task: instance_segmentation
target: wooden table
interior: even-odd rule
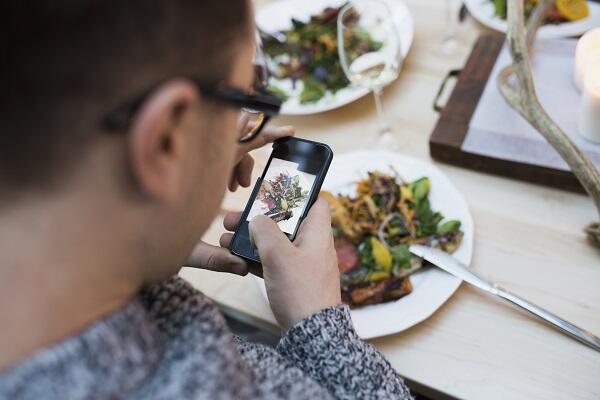
[[[373,340],[373,344],[385,354],[397,371],[420,389],[435,398],[452,396],[467,399],[600,399],[600,354],[559,333],[522,312],[463,283],[451,299],[428,320],[404,332]],[[465,196],[475,220],[475,249],[472,267],[490,279],[600,336],[600,252],[586,243],[582,228],[597,217],[591,200],[584,196],[518,182],[440,164],[441,168]],[[444,21],[442,0],[406,0],[415,19],[416,34],[414,43],[399,79],[385,90],[384,102],[388,116],[398,137],[406,143],[401,152],[430,161],[427,140],[437,118],[430,105],[441,81],[449,69],[461,67],[482,28],[469,19],[459,28],[459,50],[451,57],[440,52],[440,39]],[[372,97],[367,97],[338,110],[308,117],[280,118],[278,123],[296,125],[298,135],[330,144],[336,155],[367,147],[376,127],[376,115]],[[277,331],[273,316],[253,277],[240,277],[184,268],[180,274],[218,303],[227,314],[262,328]],[[246,190],[226,197],[223,209],[242,209],[249,195]],[[206,241],[217,243],[221,231],[222,214],[206,234]],[[257,151],[257,170],[263,168],[266,151]]]

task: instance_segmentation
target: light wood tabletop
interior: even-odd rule
[[[465,399],[600,399],[600,353],[586,347],[515,308],[463,283],[449,301],[427,320],[403,332],[371,341],[390,361],[399,373],[434,397],[452,396]],[[491,280],[578,325],[600,336],[600,252],[587,243],[582,228],[598,217],[591,200],[585,196],[514,181],[437,163],[466,198],[475,222],[475,243],[472,267]],[[415,39],[399,79],[384,90],[384,103],[388,117],[398,138],[403,144],[402,153],[430,161],[428,139],[437,118],[431,103],[447,70],[462,66],[482,28],[469,17],[458,29],[458,50],[451,56],[441,53],[440,46],[444,22],[444,0],[405,0],[415,20],[416,30]],[[312,116],[279,118],[275,123],[295,125],[298,136],[329,143],[336,155],[367,148],[377,126],[373,97],[366,97],[340,109]],[[217,302],[227,314],[251,324],[277,332],[275,321],[254,277],[242,277],[184,268],[180,274]],[[226,196],[222,210],[242,210],[249,196],[248,189]],[[223,231],[221,214],[206,234],[205,240],[215,244]],[[258,175],[264,166],[268,150],[258,150],[255,171]],[[257,1],[258,8],[268,1]]]

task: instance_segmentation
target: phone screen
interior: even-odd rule
[[[300,170],[300,164],[292,161],[276,158],[272,158],[262,180],[261,185],[246,219],[249,223],[255,216],[263,214],[276,222],[281,230],[292,236],[300,223],[300,217],[303,213],[308,203],[309,196],[314,184],[316,175]]]
[[[331,149],[324,144],[296,138],[289,138],[276,142],[273,146],[273,151],[266,167],[256,184],[230,246],[230,251],[234,254],[255,261],[259,261],[258,251],[250,244],[248,225],[251,220],[258,215],[264,215],[272,219],[290,240],[294,239],[297,231],[308,210],[317,197],[333,156]]]

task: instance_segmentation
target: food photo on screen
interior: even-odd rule
[[[269,167],[247,218],[248,222],[258,215],[265,215],[274,220],[282,231],[288,234],[294,233],[307,204],[311,189],[315,180],[316,176],[299,170],[299,164],[277,158],[273,158]]]

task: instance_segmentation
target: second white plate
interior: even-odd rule
[[[259,27],[267,32],[271,32],[292,29],[292,18],[302,21],[308,21],[312,15],[318,14],[328,7],[338,7],[344,4],[346,0],[280,0],[269,3],[257,11],[256,22]],[[299,93],[293,93],[283,105],[280,114],[285,115],[308,115],[331,110],[348,104],[368,94],[368,90],[354,86],[350,86],[334,94],[328,93],[320,100],[314,103],[301,104],[298,98]],[[406,58],[412,43],[414,35],[414,25],[412,16],[408,8],[402,0],[388,1],[398,28],[401,40],[401,49],[403,58]]]
[[[573,22],[566,22],[558,24],[548,24],[541,27],[538,32],[538,37],[543,39],[560,38],[578,36],[595,27],[600,26],[600,4],[588,1],[590,12],[590,16],[582,20]],[[474,18],[484,25],[497,31],[505,33],[507,30],[507,25],[506,21],[494,15],[494,6],[491,0],[464,0],[465,5]]]

